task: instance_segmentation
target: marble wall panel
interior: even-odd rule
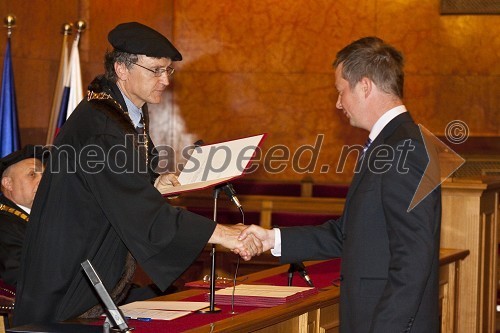
[[[498,109],[500,92],[500,86],[497,77],[481,76],[471,76],[433,75],[425,76],[411,75],[407,80],[408,93],[406,99],[407,106],[411,111],[415,118],[436,135],[445,135],[446,127],[451,121],[459,120],[466,123],[470,131],[470,136],[488,136],[500,134],[500,113]]]
[[[300,166],[307,165],[308,159],[306,153],[297,168],[292,165],[293,154],[303,145],[314,145],[321,134],[323,141],[317,167],[313,173],[320,178],[338,179],[338,176],[328,176],[318,170],[323,165],[330,164],[338,156],[345,138],[350,138],[350,133],[357,132],[357,137],[352,138],[355,143],[364,141],[362,132],[351,127],[335,107],[336,94],[334,88],[332,63],[336,53],[345,43],[365,35],[373,34],[375,29],[375,2],[367,1],[356,4],[350,1],[237,1],[220,1],[207,6],[203,1],[176,1],[175,6],[175,42],[185,56],[175,80],[174,100],[177,108],[175,124],[185,126],[171,129],[175,138],[187,138],[180,146],[188,144],[201,137],[210,142],[265,132],[269,134],[264,145],[264,154],[273,146],[284,145],[290,152],[290,160],[286,169],[278,173],[260,171],[256,176],[289,179],[300,179],[305,176]],[[341,176],[344,181],[351,176]]]
[[[107,33],[118,24],[125,22],[136,21],[150,26],[172,39],[173,5],[173,0],[161,1],[152,1],[146,2],[138,0],[129,0],[125,2],[121,0],[109,0],[105,1],[91,0],[79,0],[82,14],[88,16],[89,28],[86,32],[85,40],[82,40],[80,48],[85,55],[88,55],[89,62],[102,64],[104,52],[111,49],[107,39]]]
[[[178,150],[201,138],[208,143],[264,133],[269,133],[262,148],[265,156],[273,146],[283,146],[290,154],[289,167],[273,177],[299,179],[305,176],[303,170],[310,160],[310,155],[304,154],[300,164],[294,168],[292,164],[293,156],[298,158],[301,146],[319,147],[318,168],[313,172],[319,174],[322,164],[335,164],[340,154],[342,143],[347,140],[349,144],[360,144],[364,142],[366,133],[350,126],[342,113],[335,108],[336,93],[333,87],[333,69],[331,74],[232,73],[213,73],[209,75],[181,72],[175,79],[175,123],[178,127],[174,129],[173,137]],[[340,176],[345,180],[347,176]]]
[[[12,40],[12,54],[13,58],[23,59],[30,58],[58,61],[60,53],[62,36],[61,32],[63,23],[68,21],[77,20],[78,14],[78,6],[68,6],[62,1],[58,1],[48,2],[44,0],[35,0],[31,1],[0,1],[0,17],[2,24],[0,31],[1,39],[0,47],[2,58],[4,51],[4,37],[6,34],[6,29],[3,25],[3,20],[8,14],[12,14],[16,16],[16,26],[13,31]]]
[[[171,128],[180,138],[184,129],[190,136],[188,141],[199,137],[219,136],[224,139],[249,135],[260,131],[269,133],[266,145],[284,144],[296,150],[302,144],[312,144],[320,132],[325,134],[318,165],[330,165],[332,161],[338,161],[342,146],[363,142],[366,135],[363,131],[351,128],[341,114],[335,110],[335,97],[331,65],[336,52],[351,41],[366,35],[378,35],[403,51],[407,61],[406,103],[417,121],[437,134],[442,134],[450,120],[461,119],[469,124],[473,135],[489,135],[498,133],[498,61],[499,43],[497,34],[489,28],[498,22],[498,16],[443,16],[439,14],[439,3],[433,0],[417,1],[399,1],[385,0],[352,2],[340,0],[311,2],[299,1],[220,1],[207,7],[200,1],[175,1],[174,41],[185,52],[185,60],[179,66],[180,71],[174,92],[178,119],[182,117],[185,128]],[[324,173],[315,168],[312,177],[327,180],[349,179],[349,174]],[[291,168],[277,175],[257,175],[261,177],[276,177],[298,179],[304,176]],[[196,125],[197,119],[206,119],[206,123]]]
[[[377,32],[380,36],[398,47],[404,52],[406,60],[406,69],[408,74],[473,75],[500,75],[500,35],[497,29],[491,29],[494,25],[500,23],[499,15],[439,15],[439,1],[431,0],[420,1],[416,0],[378,0]]]
[[[62,40],[61,28],[64,22],[77,16],[77,8],[69,8],[61,2],[52,3],[49,10],[46,1],[41,0],[27,1],[0,1],[0,17],[2,24],[0,31],[0,64],[3,68],[7,29],[3,27],[3,20],[9,14],[13,14],[16,18],[16,25],[13,30],[11,38],[11,53],[16,91],[19,124],[21,137],[21,145],[32,143],[36,144],[45,143],[46,129],[49,117],[49,112],[52,101],[53,91],[56,79]]]
[[[37,124],[42,124],[45,120],[45,115],[42,111],[39,102],[46,96],[51,96],[53,93],[52,82],[54,79],[51,75],[52,71],[57,70],[58,63],[49,60],[29,59],[23,62],[23,67],[27,70],[21,71],[15,77],[15,85],[18,82],[23,82],[23,86],[32,92],[30,95],[17,98],[18,116],[21,125],[30,123]]]
[[[355,2],[346,0],[334,1],[325,0],[317,1],[272,0],[256,1],[248,0],[211,2],[209,6],[205,1],[175,1],[175,22],[174,30],[176,44],[187,55],[182,65],[194,71],[251,72],[276,72],[295,73],[329,71],[335,54],[345,42],[372,32],[374,27],[374,1]]]
[[[403,51],[406,58],[405,102],[417,121],[436,134],[443,134],[450,120],[461,119],[469,125],[471,134],[477,136],[499,136],[500,54],[500,15],[439,15],[439,0],[320,0],[316,1],[296,0],[222,0],[211,2],[201,0],[137,1],[108,1],[82,0],[71,2],[59,0],[50,2],[12,0],[0,3],[0,10],[5,14],[12,12],[18,16],[18,22],[13,41],[13,55],[21,130],[23,142],[43,143],[59,61],[61,41],[60,28],[65,21],[88,20],[88,28],[81,39],[80,54],[84,87],[97,74],[102,72],[102,55],[109,46],[106,39],[108,31],[118,23],[132,20],[147,23],[169,37],[184,56],[184,61],[174,64],[177,70],[162,104],[150,107],[153,137],[157,144],[168,144],[179,149],[199,139],[214,142],[262,132],[270,133],[263,149],[267,150],[276,145],[283,145],[294,151],[304,145],[314,145],[319,135],[324,134],[317,168],[310,174],[297,172],[290,167],[276,175],[259,170],[253,177],[298,180],[307,175],[325,181],[350,180],[349,160],[343,173],[331,172],[332,166],[336,166],[343,146],[364,142],[367,133],[351,127],[341,113],[335,109],[332,62],[338,50],[353,40],[369,35],[378,35]],[[329,174],[320,171],[321,166],[330,166]],[[0,43],[0,59],[3,60],[4,43]]]

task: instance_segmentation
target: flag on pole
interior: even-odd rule
[[[18,122],[17,117],[17,107],[13,71],[11,58],[10,35],[9,35],[5,52],[2,79],[2,86],[0,98],[0,157],[3,157],[19,149],[20,145],[20,139]]]
[[[52,144],[55,135],[58,116],[61,105],[62,98],[64,87],[64,81],[68,71],[68,36],[71,32],[71,26],[67,24],[64,29],[63,41],[62,45],[60,61],[57,79],[52,104],[50,117],[48,130],[47,134],[46,143],[48,145]]]
[[[66,119],[70,116],[73,111],[83,98],[83,94],[81,73],[79,51],[78,46],[79,36],[79,32],[73,43],[73,45],[70,60],[70,69],[69,67],[70,75],[70,91],[68,100],[67,115]]]
[[[80,35],[78,33],[73,42],[69,62],[69,69],[65,74],[64,85],[57,124],[56,134],[68,118],[79,103],[83,98],[83,94],[82,85],[80,63],[78,44]]]

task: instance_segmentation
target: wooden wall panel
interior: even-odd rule
[[[500,112],[498,108],[500,96],[500,61],[500,35],[491,27],[500,20],[498,15],[439,15],[439,1],[398,0],[378,0],[379,8],[383,8],[378,15],[378,35],[404,50],[406,61],[407,80],[406,89],[406,103],[415,118],[434,133],[443,135],[448,122],[457,119],[467,122],[473,136],[500,136]]]
[[[250,177],[295,180],[311,175],[315,180],[348,182],[351,178],[353,160],[349,160],[342,172],[335,172],[343,145],[363,144],[367,132],[350,127],[343,115],[336,109],[332,62],[337,51],[352,40],[368,35],[378,35],[402,50],[406,57],[406,104],[416,120],[434,133],[443,135],[449,121],[458,119],[466,122],[472,136],[499,136],[500,62],[500,39],[496,28],[500,23],[499,15],[439,15],[439,3],[434,0],[319,1],[293,0],[223,0],[211,2],[201,0],[137,1],[102,1],[90,0],[68,1],[35,1],[9,0],[0,2],[0,15],[15,14],[19,21],[14,33],[12,50],[22,138],[23,143],[45,143],[45,134],[57,71],[62,38],[59,31],[64,22],[85,19],[89,26],[81,38],[80,55],[84,88],[95,75],[102,72],[103,53],[109,48],[106,38],[107,32],[120,22],[135,20],[151,25],[169,37],[184,56],[184,61],[175,64],[177,71],[162,104],[151,108],[153,138],[157,144],[172,145],[177,151],[199,139],[214,142],[262,132],[270,134],[264,146],[264,154],[277,145],[287,146],[292,156],[302,145],[314,145],[320,135],[324,135],[317,165],[310,174],[294,170],[290,160],[283,172],[274,173],[261,169]],[[1,61],[6,43],[0,42]],[[307,163],[310,158],[305,154],[300,161]]]
[[[9,14],[15,14],[17,21],[11,39],[11,51],[18,107],[18,118],[20,127],[22,144],[32,143],[37,144],[44,144],[55,83],[57,76],[62,39],[61,30],[63,23],[74,20],[78,17],[77,8],[62,1],[49,2],[42,0],[35,0],[31,1],[0,1],[0,13],[2,21],[0,44],[0,60],[3,66],[5,48],[6,30],[3,26],[3,19]]]

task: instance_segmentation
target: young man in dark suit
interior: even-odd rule
[[[263,241],[265,251],[269,249],[285,263],[342,257],[341,280],[341,332],[347,333],[416,332],[426,333],[439,331],[438,303],[439,245],[440,241],[441,197],[439,185],[414,207],[410,208],[410,204],[424,175],[429,160],[421,133],[402,103],[404,78],[402,54],[393,47],[376,37],[367,37],[353,42],[338,53],[335,62],[335,83],[338,94],[336,107],[348,117],[351,125],[367,130],[369,134],[368,146],[362,153],[347,195],[343,215],[337,220],[330,220],[319,226],[307,226],[266,230],[254,225],[242,233],[241,239],[252,233]]]

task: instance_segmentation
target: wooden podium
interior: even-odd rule
[[[471,253],[462,261],[459,275],[459,301],[457,317],[458,332],[480,333],[485,332],[495,332],[497,287],[497,260],[499,236],[499,208],[500,180],[475,179],[455,178],[451,181],[445,181],[442,185],[442,206],[443,210],[441,234],[441,248],[453,248],[468,249]]]
[[[189,327],[183,327],[183,332],[197,333],[216,332],[257,332],[261,333],[290,332],[304,333],[308,332],[321,333],[334,333],[339,331],[339,288],[333,284],[329,286],[320,288],[317,294],[296,302],[292,302],[270,308],[258,308],[231,316],[227,314],[228,309],[213,317],[207,317],[203,314],[194,313],[186,317],[170,321],[166,321],[161,324],[162,331],[179,331],[179,321],[189,321]],[[440,249],[440,281],[441,329],[442,333],[462,332],[456,328],[457,319],[456,315],[457,311],[456,306],[458,299],[456,292],[459,284],[460,267],[469,252],[464,250]],[[289,265],[284,265],[248,275],[245,279],[245,283],[262,283],[262,279],[286,273]],[[153,300],[186,300],[206,293],[208,289],[190,289],[181,292],[159,297]],[[153,327],[142,326],[140,331],[146,333],[155,332]],[[313,265],[319,262],[308,262],[307,266]],[[198,322],[200,318],[206,319],[202,322]],[[311,277],[314,281],[315,277],[312,273]]]

